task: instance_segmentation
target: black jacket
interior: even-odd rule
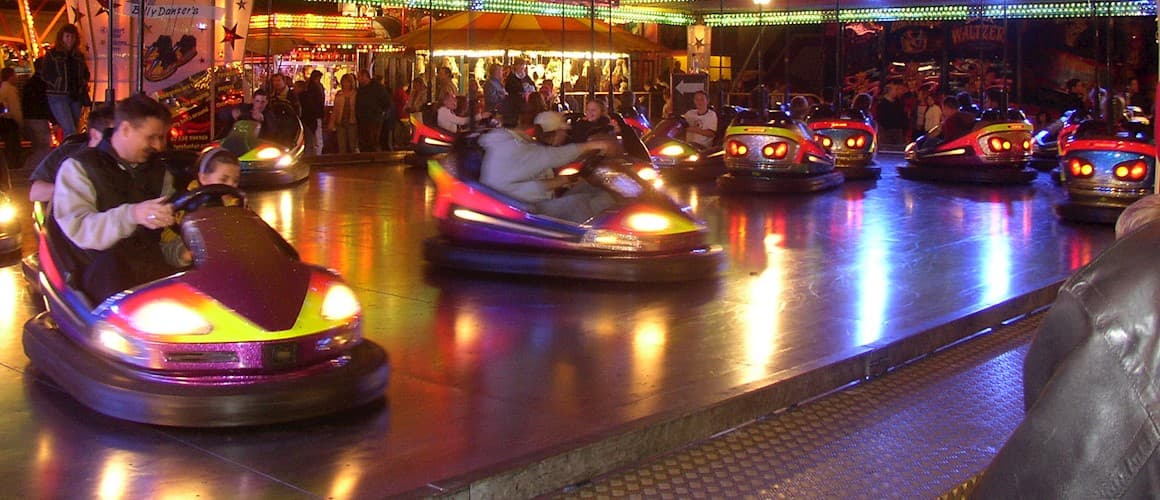
[[[978,498],[1150,498],[1160,494],[1160,288],[1160,268],[1154,261],[1160,242],[1160,223],[1154,222],[1121,239],[1065,283],[1032,342],[1024,365],[1024,396],[1027,415],[987,469],[973,494]]]
[[[63,51],[53,50],[37,60],[35,65],[36,73],[46,84],[46,94],[51,95],[66,95],[76,100],[88,99],[88,85],[90,77],[89,70],[82,54],[76,51]]]

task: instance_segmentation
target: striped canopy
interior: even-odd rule
[[[592,24],[589,19],[546,16],[472,12],[462,12],[435,22],[430,38],[436,50],[490,50],[553,51],[585,52],[592,49]],[[643,52],[669,52],[667,48],[630,33],[624,29],[613,27],[611,48],[609,42],[609,24],[595,21],[595,51],[620,53]],[[432,29],[425,26],[392,40],[413,49],[427,50]]]

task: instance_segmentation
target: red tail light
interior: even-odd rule
[[[766,157],[772,159],[784,159],[788,151],[788,145],[784,142],[778,142],[774,143],[768,144],[762,148],[762,154]]]
[[[1144,179],[1148,172],[1147,162],[1140,159],[1123,163],[1116,166],[1113,171],[1115,177],[1120,180],[1129,181],[1139,181]]]
[[[727,151],[729,155],[735,157],[744,156],[748,154],[748,148],[745,144],[738,141],[729,141],[727,145]]]
[[[1077,158],[1073,158],[1068,163],[1068,170],[1073,177],[1089,177],[1093,175],[1094,171],[1094,167],[1090,162]]]

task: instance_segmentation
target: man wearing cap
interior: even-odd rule
[[[555,176],[554,169],[563,166],[590,151],[599,151],[606,155],[618,153],[619,145],[613,140],[595,140],[587,142],[562,145],[567,137],[567,125],[562,114],[546,110],[534,118],[538,142],[517,131],[506,129],[495,129],[482,136],[479,140],[485,151],[480,181],[485,185],[532,206],[534,212],[578,223],[582,223],[613,205],[614,201],[607,193],[586,183],[579,183],[571,176]],[[571,186],[562,196],[554,196],[555,190]]]

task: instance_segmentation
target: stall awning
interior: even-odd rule
[[[393,43],[402,44],[412,49],[429,50],[429,37],[435,50],[449,49],[543,51],[556,51],[579,52],[592,50],[592,26],[589,19],[528,15],[471,12],[462,12],[435,22],[433,31],[426,27],[412,31],[394,39]],[[670,49],[613,26],[611,48],[609,41],[609,25],[599,21],[595,21],[595,50],[601,52],[670,52]]]

